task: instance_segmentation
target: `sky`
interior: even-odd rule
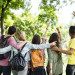
[[[58,19],[58,24],[69,25],[71,23],[69,22],[74,22],[75,23],[74,20],[75,22],[75,19],[72,19],[73,15],[72,14],[74,10],[75,12],[75,3],[71,5],[69,4],[68,0],[67,0],[68,4],[67,6],[62,7],[62,9],[60,9],[58,15],[57,13]],[[32,4],[31,2],[32,6],[31,13],[35,14],[36,12],[36,16],[40,11],[38,11],[38,7],[40,2],[42,1],[40,0],[32,0]],[[73,0],[71,1],[75,1],[75,0]],[[63,0],[59,0],[61,1]]]
[[[74,20],[75,22],[75,18],[72,19],[73,15],[74,14],[72,14],[74,10],[75,12],[75,4],[71,5],[68,5],[64,7],[61,9],[60,8],[59,14],[57,14],[59,18],[58,18],[60,25],[62,23],[66,25],[71,23],[71,22],[75,23]]]
[[[75,12],[75,3],[71,5],[69,3],[67,6],[63,6],[62,9],[59,10],[59,13],[57,13],[58,19],[58,24],[69,25],[71,22],[75,24],[74,20],[75,22],[75,18],[72,19],[73,15],[72,14],[74,10]],[[33,15],[34,14],[38,15],[40,11],[38,10],[39,2],[40,4],[41,0],[31,0],[31,3],[32,7],[30,11]],[[19,10],[15,10],[17,11],[13,10],[13,13],[14,11],[16,15],[19,14],[19,15],[24,11],[21,9]],[[60,0],[60,1],[61,1],[62,0]],[[68,1],[69,0],[67,0],[67,1]],[[73,0],[73,1],[74,1],[75,0]]]

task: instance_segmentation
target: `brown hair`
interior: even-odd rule
[[[57,47],[59,47],[59,40],[58,42],[59,38],[59,37],[57,33],[53,33],[50,37],[49,39],[49,43],[51,43],[55,41],[57,41],[56,44]],[[58,55],[58,60],[62,59],[61,58],[61,53],[57,51],[56,51],[59,56]]]
[[[17,30],[17,38],[21,41],[25,41],[26,38],[25,33],[26,32],[19,30],[21,31]]]
[[[36,34],[36,36],[35,34],[32,40],[32,43],[35,44],[40,44],[40,36]]]
[[[56,44],[58,48],[59,46],[59,40],[58,42],[59,37],[57,33],[53,33],[50,37],[49,39],[49,43],[51,43],[55,41],[57,41]]]

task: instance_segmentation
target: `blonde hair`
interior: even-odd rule
[[[23,41],[25,41],[26,37],[25,32],[21,30],[17,30],[17,36],[18,40]]]

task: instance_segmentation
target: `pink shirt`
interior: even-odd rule
[[[8,45],[12,45],[14,48],[19,49],[20,49],[19,45],[15,40],[13,37],[10,37],[8,40]],[[0,66],[9,66],[10,65],[8,61],[9,61],[9,56],[8,58],[1,60],[0,61]],[[0,34],[0,38],[1,40],[1,36]]]

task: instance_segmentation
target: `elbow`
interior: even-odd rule
[[[69,55],[72,55],[73,53],[74,52],[70,52]]]

